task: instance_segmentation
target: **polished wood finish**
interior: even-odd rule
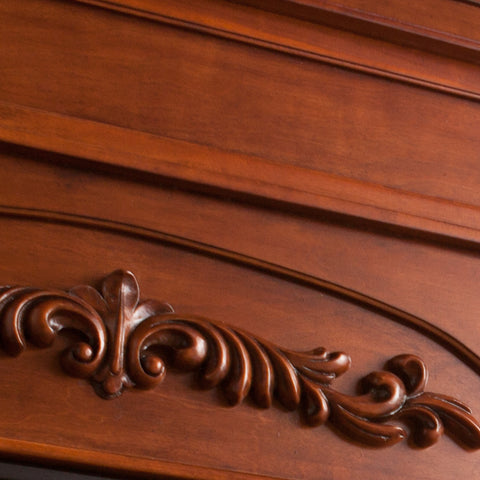
[[[478,1],[428,0],[410,6],[401,1],[329,0],[114,0],[33,0],[26,2],[3,1],[0,5],[0,25],[4,45],[0,51],[0,285],[21,285],[1,290],[0,451],[3,458],[133,477],[228,479],[281,478],[289,479],[416,478],[433,479],[476,478],[480,467],[477,418],[480,414],[478,256],[480,238],[478,153],[480,146]],[[204,390],[192,375],[176,374],[193,368],[200,376],[205,365],[219,374]],[[291,408],[325,425],[312,430]],[[374,371],[357,389],[352,380]],[[370,448],[405,438],[409,439],[384,449]],[[160,301],[142,304],[140,298]]]
[[[443,395],[425,392],[428,376],[427,368],[421,358],[406,354],[396,356],[387,363],[384,371],[372,372],[361,380],[362,395],[346,395],[333,388],[332,382],[350,368],[351,358],[343,352],[329,352],[321,346],[303,353],[285,349],[224,323],[189,315],[177,315],[168,303],[152,300],[140,301],[139,285],[132,272],[117,270],[102,280],[102,294],[90,286],[77,286],[68,293],[38,290],[27,287],[0,287],[0,310],[1,338],[5,349],[11,356],[17,356],[25,349],[26,337],[38,347],[47,347],[53,343],[55,335],[66,329],[76,330],[88,337],[88,342],[78,342],[61,354],[64,371],[76,377],[90,378],[98,394],[108,400],[120,396],[125,388],[133,387],[150,389],[164,380],[167,362],[184,371],[198,371],[201,388],[221,387],[230,405],[239,405],[250,393],[258,407],[270,408],[274,394],[287,410],[301,410],[307,424],[317,426],[331,420],[344,435],[361,443],[381,447],[393,445],[406,437],[405,429],[385,422],[406,418],[416,425],[410,438],[413,446],[428,447],[436,443],[444,431],[444,425],[471,449],[480,449],[480,425],[469,408],[457,400]]]

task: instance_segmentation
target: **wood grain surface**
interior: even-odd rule
[[[0,286],[0,320],[0,456],[6,461],[135,478],[290,479],[417,478],[439,480],[476,477],[480,468],[476,419],[480,418],[478,255],[480,238],[479,110],[478,5],[474,1],[433,0],[409,6],[397,1],[269,1],[33,0],[29,2],[3,1],[0,6],[2,45],[0,52]],[[202,389],[194,373],[218,362],[225,358],[217,388]],[[148,299],[164,302],[161,310],[135,303]],[[61,363],[62,350],[81,341],[81,345]],[[305,417],[326,425],[313,429]]]
[[[475,268],[470,252],[354,228],[345,225],[275,211],[151,185],[122,177],[105,175],[61,165],[17,160],[11,164],[9,178],[15,179],[6,198],[18,209],[3,212],[2,275],[3,283],[67,289],[78,283],[97,284],[106,273],[120,267],[135,268],[146,297],[168,300],[182,313],[198,313],[252,331],[290,349],[307,350],[320,346],[348,351],[354,361],[351,373],[338,379],[340,389],[354,395],[355,380],[374,370],[381,369],[387,360],[398,353],[410,352],[422,356],[429,365],[431,390],[459,397],[477,412],[478,377],[469,367],[429,338],[376,313],[315,290],[223,261],[214,255],[199,256],[185,245],[179,250],[154,233],[163,231],[252,255],[340,283],[420,316],[443,328],[474,349],[476,282],[452,282],[460,270],[472,280]],[[173,375],[151,392],[126,392],[119,400],[100,401],[88,385],[64,376],[55,357],[64,344],[47,352],[28,350],[17,359],[1,361],[12,379],[5,387],[13,395],[1,424],[4,438],[100,452],[90,463],[112,454],[156,458],[156,471],[173,472],[168,463],[197,465],[207,469],[202,478],[210,478],[216,469],[286,478],[315,478],[319,467],[335,478],[350,478],[333,460],[347,451],[355,460],[355,475],[377,463],[378,451],[347,443],[325,428],[320,432],[304,426],[299,420],[279,409],[259,410],[248,404],[231,409],[216,394],[190,388],[192,380]],[[462,456],[462,468],[475,468],[476,454],[462,449],[447,438],[431,449],[418,451],[394,447],[391,453],[381,449],[382,465],[374,467],[386,477],[392,472],[383,464],[418,454],[426,478],[451,478],[450,460],[457,466]],[[56,408],[29,416],[28,424],[15,416],[22,415],[21,397]],[[82,405],[81,426],[72,425],[72,413],[62,412],[68,404],[78,412],[77,402]],[[30,191],[29,180],[37,179],[37,204],[29,203],[24,193]],[[330,463],[317,465],[319,445],[328,445]],[[292,254],[291,244],[301,231],[301,246]],[[412,463],[407,473],[417,476],[420,466]],[[135,205],[134,217],[129,218],[125,205]],[[101,218],[118,223],[118,228],[103,224]],[[97,199],[85,208],[85,196]],[[259,465],[256,452],[261,448],[263,461]],[[84,454],[78,453],[77,464],[85,462]],[[49,449],[50,458],[61,455],[54,449]],[[356,452],[361,450],[366,463],[360,462]],[[183,444],[188,431],[188,449],[178,447]],[[281,451],[286,462],[273,459]],[[147,208],[148,195],[156,202]],[[188,475],[203,475],[193,468]],[[242,224],[242,234],[232,234]],[[151,426],[159,422],[161,432]],[[438,462],[438,451],[446,460]],[[246,468],[251,461],[256,468]]]
[[[34,8],[16,8],[9,14],[9,3],[3,4],[4,34],[9,37],[8,48],[2,49],[2,63],[5,67],[0,95],[3,100],[40,109],[257,156],[275,161],[380,184],[384,186],[472,204],[477,204],[478,114],[477,103],[378,78],[289,55],[272,52],[233,41],[106,11],[59,1],[40,3]],[[32,41],[38,48],[28,48]]]

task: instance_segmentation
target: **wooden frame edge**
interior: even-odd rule
[[[180,3],[167,0],[161,3],[152,3],[148,0],[75,0],[79,3],[149,20],[247,44],[266,49],[332,65],[338,67],[459,97],[474,101],[480,101],[480,94],[477,77],[469,81],[459,81],[458,76],[452,74],[451,62],[462,65],[471,69],[477,67],[464,62],[480,63],[480,41],[477,49],[471,50],[469,45],[457,45],[455,36],[451,42],[435,38],[426,40],[440,45],[435,48],[427,48],[423,58],[426,68],[420,69],[416,57],[410,50],[420,49],[421,45],[416,46],[410,37],[424,39],[422,35],[380,24],[380,32],[375,36],[368,35],[370,25],[377,25],[362,18],[354,20],[366,25],[359,29],[342,27],[342,22],[328,22],[315,20],[315,16],[288,14],[289,8],[285,13],[280,7],[261,8],[264,2],[260,2],[259,6],[253,6],[253,2],[245,1],[220,2],[211,0],[213,5],[207,14],[202,13],[194,2],[186,7]],[[388,68],[381,62],[369,60],[360,55],[347,53],[358,43],[360,37],[372,43],[370,48],[380,51],[388,49]],[[317,34],[322,33],[318,41],[313,42],[298,36],[290,38],[286,37],[285,21],[318,27]],[[332,31],[337,41],[339,29],[348,37],[349,48],[325,48],[325,38],[332,38]],[[441,58],[448,61],[440,76],[430,74],[434,64],[438,68],[438,61]],[[260,14],[267,15],[269,19],[261,28],[255,27],[252,19]],[[322,16],[331,12],[314,7],[314,12]],[[384,29],[395,34],[400,33],[400,39],[394,40],[395,36],[382,33]],[[231,11],[235,8],[242,11],[242,16],[232,16]],[[278,28],[283,29],[284,34],[281,38],[275,33]],[[348,17],[334,12],[341,19]],[[399,56],[403,56],[403,60],[393,61]],[[392,68],[392,61],[396,62]],[[430,55],[432,60],[427,60]]]
[[[88,450],[0,437],[0,457],[5,460],[14,461],[24,461],[35,465],[59,468],[67,468],[92,473],[98,473],[99,468],[104,473],[115,475],[124,475],[136,478],[166,478],[192,480],[226,480],[230,479],[239,480],[282,480],[277,477],[266,477],[266,476],[198,466],[175,463],[144,457],[130,456],[92,450]]]
[[[283,209],[302,208],[314,211],[323,211],[375,222],[380,224],[476,245],[480,244],[480,206],[470,205],[396,189],[300,167],[277,163],[268,159],[223,150],[207,146],[154,135],[138,131],[18,105],[0,102],[0,141],[63,155],[80,158],[111,168],[127,169],[160,180],[167,179],[189,183],[193,188],[212,193],[216,191],[226,192],[235,197],[250,199],[261,204],[272,202]],[[65,161],[76,162],[68,157]]]

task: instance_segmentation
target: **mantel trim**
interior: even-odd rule
[[[45,111],[0,101],[0,141],[64,155],[63,162],[78,163],[77,158],[93,162],[97,165],[136,172],[161,181],[168,179],[187,183],[195,190],[221,193],[228,192],[229,196],[264,204],[268,202],[285,209],[317,210],[375,222],[388,227],[404,229],[421,234],[437,236],[443,241],[477,247],[480,243],[480,206],[453,202],[447,199],[410,192],[301,167],[281,164],[265,158],[223,150],[208,146],[154,135],[139,131]]]
[[[377,447],[392,446],[407,437],[406,429],[390,422],[405,421],[411,426],[409,440],[411,445],[424,448],[435,444],[446,430],[460,445],[473,449],[480,449],[480,425],[466,405],[451,397],[425,391],[428,379],[427,366],[418,356],[407,354],[398,355],[387,362],[384,370],[370,373],[360,381],[360,395],[347,395],[333,388],[333,382],[350,368],[351,358],[343,352],[329,352],[322,347],[306,352],[288,350],[223,322],[190,315],[178,315],[168,303],[152,300],[140,301],[139,287],[135,276],[128,271],[118,270],[104,278],[100,292],[89,286],[76,286],[68,292],[43,290],[29,287],[0,287],[0,336],[3,349],[10,355],[18,357],[25,349],[28,341],[39,347],[49,347],[64,328],[82,333],[82,338],[62,353],[61,364],[70,376],[89,379],[99,395],[107,399],[117,398],[127,388],[150,389],[163,381],[169,364],[183,371],[196,371],[202,388],[221,387],[230,405],[240,404],[249,394],[259,407],[269,408],[274,397],[288,410],[299,410],[308,425],[317,426],[330,422],[346,437],[359,443]]]

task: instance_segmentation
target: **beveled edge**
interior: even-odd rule
[[[73,448],[50,444],[0,437],[0,457],[5,460],[28,463],[40,466],[45,466],[53,468],[66,468],[87,473],[98,473],[99,469],[106,474],[128,476],[132,478],[166,478],[192,480],[282,480],[281,477],[272,477],[228,470],[218,469],[200,466],[169,462],[145,457],[131,456],[99,451]]]
[[[62,161],[77,164],[79,158],[93,162],[98,165],[140,173],[159,180],[168,179],[188,183],[191,188],[215,194],[228,192],[229,196],[245,199],[257,204],[273,203],[280,209],[300,209],[323,211],[358,219],[371,221],[381,225],[440,237],[441,241],[460,242],[467,246],[480,246],[480,206],[451,201],[443,198],[424,195],[291,165],[280,164],[268,159],[146,133],[139,131],[45,111],[0,101],[0,141],[14,145],[37,149],[67,156]]]

